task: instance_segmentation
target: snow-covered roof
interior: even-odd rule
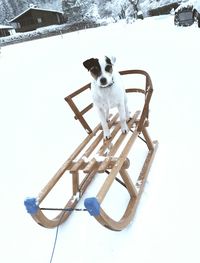
[[[47,12],[51,12],[63,14],[62,12],[56,10],[46,9],[39,8],[35,7],[31,7],[25,10],[25,11],[21,13],[17,16],[10,20],[9,22],[13,22],[14,21],[21,16],[26,13],[30,11],[31,10],[37,10]]]
[[[176,12],[181,9],[184,8],[192,8],[196,9],[200,14],[200,1],[196,0],[190,0],[182,2],[176,10]]]
[[[0,29],[13,29],[13,27],[12,26],[2,25],[0,23]]]
[[[200,14],[200,1],[195,0],[193,4],[193,6]]]

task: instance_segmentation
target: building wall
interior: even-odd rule
[[[168,4],[164,6],[159,7],[154,9],[149,10],[148,15],[151,16],[156,16],[160,15],[169,14],[172,9],[176,9],[179,5],[179,4],[175,2],[175,3]]]
[[[17,27],[16,31],[18,32],[22,32],[31,31],[37,29],[37,28],[55,24],[59,24],[63,23],[63,19],[61,14],[54,12],[43,11],[39,10],[34,10],[34,9],[24,14],[16,20],[17,22]]]
[[[10,34],[10,30],[8,29],[0,29],[0,37],[3,37],[11,35]]]

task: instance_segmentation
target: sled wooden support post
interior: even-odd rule
[[[50,228],[55,227],[63,223],[76,208],[78,202],[94,178],[102,173],[107,174],[96,196],[84,199],[84,204],[87,211],[101,224],[109,229],[118,231],[123,229],[129,224],[133,217],[139,201],[158,145],[158,141],[152,141],[147,130],[149,123],[149,105],[153,90],[152,82],[148,73],[142,70],[127,70],[119,72],[122,75],[142,75],[145,79],[145,84],[144,88],[127,88],[126,93],[140,93],[144,98],[143,108],[135,112],[131,113],[131,118],[128,122],[129,132],[125,134],[121,133],[118,113],[114,114],[110,116],[109,127],[111,131],[111,137],[108,141],[103,139],[103,132],[99,123],[94,129],[87,123],[85,115],[92,107],[92,103],[80,110],[73,100],[78,96],[90,88],[90,84],[85,85],[65,98],[75,115],[75,119],[79,121],[88,134],[81,144],[75,150],[48,183],[41,191],[36,198],[26,198],[25,203],[26,209],[37,223],[45,227]],[[68,177],[71,173],[72,179],[72,194],[65,206],[54,219],[50,219],[45,215],[44,210],[41,206],[42,201],[46,198],[56,184],[64,175]],[[121,183],[129,193],[129,201],[120,220],[116,221],[104,211],[102,204],[107,194],[115,179]],[[142,140],[148,151],[141,170],[135,184],[128,172],[129,167],[131,162],[130,157],[130,152],[134,147],[135,141],[141,138],[141,134],[143,136]],[[117,178],[117,174],[121,176],[121,181]],[[110,213],[112,212],[112,206]]]

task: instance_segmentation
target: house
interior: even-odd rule
[[[14,28],[12,26],[0,25],[0,37],[3,37],[11,35],[15,32]]]
[[[56,24],[62,24],[64,21],[63,17],[63,13],[55,10],[42,9],[35,7],[30,7],[22,13],[17,16],[8,22],[13,23],[13,24],[17,32],[25,32],[34,30],[40,27],[43,27]]]
[[[177,2],[171,2],[173,3],[166,4],[162,6],[160,6],[156,8],[151,9],[148,11],[148,15],[151,16],[157,16],[161,15],[170,14],[171,10],[175,9],[174,10],[179,6],[179,3]]]

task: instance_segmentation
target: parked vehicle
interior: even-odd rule
[[[188,2],[183,3],[175,10],[174,23],[175,25],[180,26],[190,26],[195,22],[197,22],[199,27],[200,27],[200,4],[195,1],[190,1]]]
[[[198,9],[194,8],[193,11],[194,19],[194,23],[195,21],[198,25],[199,28],[200,26],[200,8]]]

